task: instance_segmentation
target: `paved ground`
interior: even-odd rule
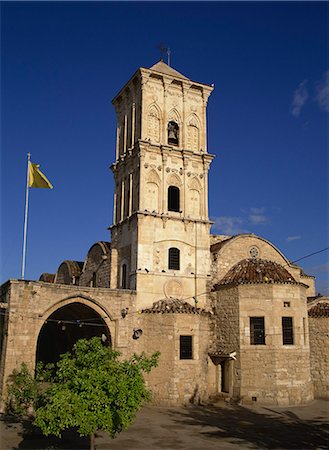
[[[246,407],[227,405],[223,403],[219,403],[213,406],[193,406],[186,408],[164,408],[147,406],[141,410],[134,424],[117,438],[113,440],[109,439],[104,433],[99,433],[96,438],[96,450],[134,450],[138,449],[149,450],[156,450],[160,449],[173,450],[260,449],[312,449],[317,450],[328,449],[329,428],[328,424],[329,414],[329,402],[318,400],[305,407],[275,408]],[[0,450],[36,449],[44,450],[57,449],[89,449],[88,439],[79,438],[72,433],[66,433],[62,440],[45,438],[38,431],[25,424],[7,422],[2,419],[0,423]]]

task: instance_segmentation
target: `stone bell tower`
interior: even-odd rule
[[[210,225],[208,214],[208,170],[214,156],[207,153],[206,112],[208,97],[213,90],[212,86],[192,81],[161,61],[150,68],[139,68],[113,101],[117,116],[116,159],[111,168],[114,175],[115,184],[113,224],[111,228],[112,240],[112,259],[111,288],[137,289],[137,307],[142,308],[166,297],[186,299],[192,304],[196,301],[200,307],[205,303],[206,282],[210,272],[210,245],[209,241]]]

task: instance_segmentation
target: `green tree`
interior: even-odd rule
[[[43,404],[36,409],[35,425],[41,428],[43,434],[61,437],[61,432],[68,428],[76,427],[80,436],[90,436],[90,449],[94,450],[94,435],[97,430],[106,431],[113,438],[132,423],[141,405],[150,398],[150,393],[145,384],[143,372],[149,373],[153,367],[157,365],[159,353],[154,353],[149,359],[143,353],[139,356],[135,354],[128,360],[119,360],[120,354],[102,345],[101,338],[93,338],[89,340],[81,339],[75,345],[72,352],[62,355],[58,363],[52,386],[46,390],[43,396]]]
[[[7,387],[7,396],[6,403],[7,411],[18,416],[29,416],[32,408],[38,403],[39,393],[38,384],[36,380],[30,372],[26,364],[23,362],[19,370],[15,369],[9,377]]]

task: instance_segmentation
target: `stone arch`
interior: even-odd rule
[[[173,121],[177,123],[180,127],[181,121],[180,115],[176,108],[174,108],[170,110],[168,114],[168,121]]]
[[[55,276],[54,283],[60,284],[73,285],[78,285],[81,273],[83,269],[83,262],[76,261],[70,260],[64,260],[60,265]]]
[[[168,115],[167,128],[167,141],[168,145],[180,146],[180,133],[181,135],[180,128],[181,120],[178,112],[175,108],[170,111]]]
[[[161,181],[159,176],[153,168],[149,173],[147,177],[147,182],[149,182],[157,184],[159,187]]]
[[[115,336],[115,330],[111,323],[112,319],[108,311],[95,300],[86,296],[80,295],[68,297],[57,302],[38,316],[42,319],[36,331],[36,361],[53,362],[57,361],[61,353],[71,350],[75,342],[79,339],[84,338],[88,339],[95,336],[105,336],[107,344],[112,345],[112,336]]]
[[[196,177],[193,177],[190,181],[188,185],[187,198],[187,214],[193,217],[200,217],[202,212],[202,197],[201,195],[202,189],[201,185],[199,181]]]
[[[154,103],[148,108],[147,122],[148,138],[155,142],[159,143],[161,138],[161,111],[159,107]]]
[[[188,148],[195,151],[199,151],[200,149],[200,122],[196,114],[192,114],[189,118],[187,122],[187,148]]]
[[[170,186],[175,186],[179,188],[181,188],[182,184],[182,182],[179,176],[175,174],[170,174],[167,181],[169,187]]]
[[[194,177],[189,181],[188,185],[189,189],[193,189],[197,190],[201,192],[202,188],[201,184],[197,178],[195,177]]]
[[[79,285],[81,286],[104,287],[109,287],[110,277],[111,255],[111,243],[103,241],[98,241],[91,246],[88,252],[84,263]]]

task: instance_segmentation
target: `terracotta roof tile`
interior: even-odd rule
[[[329,317],[329,303],[324,302],[320,302],[309,309],[308,314],[311,317]]]
[[[154,302],[152,307],[148,308],[142,310],[142,313],[150,314],[155,313],[161,314],[174,313],[197,314],[203,313],[207,311],[200,308],[196,308],[189,303],[183,301],[179,299],[164,299]]]
[[[83,268],[84,263],[79,261],[69,260],[64,261],[64,263],[66,263],[70,271],[71,276],[78,276],[80,275]]]
[[[293,276],[282,266],[275,262],[256,258],[256,259],[250,258],[252,259],[246,259],[241,261],[231,268],[218,284],[214,285],[214,290],[215,290],[224,285],[234,284],[235,285],[253,283],[262,283],[266,284],[271,283],[290,283],[295,284],[297,283]]]

